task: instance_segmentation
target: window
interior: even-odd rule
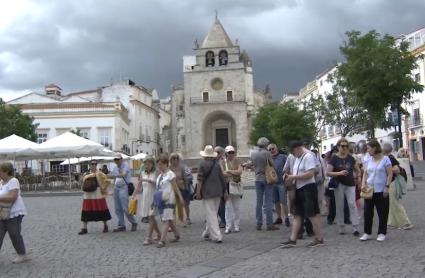
[[[213,51],[210,51],[206,52],[206,65],[207,67],[212,66],[212,68],[215,64],[215,60],[214,53]]]
[[[82,129],[78,129],[81,137],[85,138],[86,139],[90,139],[90,129],[86,129],[80,128]]]
[[[203,92],[203,102],[209,102],[209,93],[207,92]]]
[[[232,91],[228,91],[226,92],[227,100],[228,101],[233,101],[233,92]]]
[[[219,64],[220,66],[227,65],[228,63],[228,55],[227,51],[223,50],[222,49],[219,53]]]
[[[48,130],[41,130],[37,131],[37,143],[40,144],[46,141],[47,141],[48,137]]]
[[[415,80],[416,82],[420,82],[421,80],[421,78],[420,73],[416,73],[418,74],[415,74]]]
[[[413,123],[411,123],[415,126],[416,126],[420,124],[420,110],[419,108],[415,108],[414,110],[413,108]]]
[[[98,132],[99,143],[105,146],[106,147],[111,147],[111,128],[100,128],[99,127]]]

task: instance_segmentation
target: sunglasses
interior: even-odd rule
[[[235,152],[233,151],[229,151],[228,154],[235,154]]]
[[[346,145],[339,145],[339,147],[344,148],[348,148],[350,146]]]
[[[269,148],[268,151],[272,151],[276,149],[274,148]]]

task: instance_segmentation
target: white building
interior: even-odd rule
[[[403,131],[404,135],[404,146],[410,150],[410,155],[413,160],[425,160],[425,126],[424,122],[425,112],[425,92],[421,93],[413,93],[413,95],[410,103],[405,106],[410,115],[411,116],[404,121],[404,127]],[[425,55],[425,28],[423,28],[403,36],[398,39],[410,42],[409,43],[409,49],[414,56],[417,57],[417,68],[412,73],[412,75],[416,81],[425,86],[425,63],[424,58],[419,56]]]
[[[61,88],[54,84],[46,85],[44,93],[31,93],[8,102],[8,104],[14,104],[19,105],[24,113],[33,117],[37,128],[38,144],[49,139],[70,130],[78,130],[83,137],[102,144],[109,149],[133,155],[140,152],[157,155],[160,149],[159,142],[159,111],[153,104],[156,92],[135,84],[130,79],[108,86],[86,91],[63,94]]]
[[[260,91],[254,89],[252,62],[246,52],[242,51],[238,43],[233,43],[217,18],[201,45],[195,45],[195,55],[183,57],[183,65],[184,85],[173,87],[171,106],[172,116],[171,121],[172,147],[174,151],[181,152],[185,158],[199,158],[199,152],[206,144],[224,146],[231,144],[236,147],[240,156],[249,156],[249,134],[256,109],[271,99],[270,90]]]

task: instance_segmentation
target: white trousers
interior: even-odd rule
[[[222,240],[222,235],[220,231],[219,226],[217,214],[219,207],[220,201],[220,197],[216,197],[218,198],[207,199],[203,199],[203,205],[206,215],[206,228],[203,234],[204,236],[208,235],[212,240]]]
[[[336,218],[339,226],[344,226],[344,196],[346,197],[350,213],[350,219],[352,223],[353,227],[357,227],[359,224],[359,216],[356,204],[355,186],[346,186],[340,183],[339,183],[338,187],[334,189],[336,209]]]
[[[226,202],[225,207],[226,230],[230,230],[233,226],[236,230],[240,228],[240,207],[241,197],[239,196],[233,195],[229,195],[229,197]]]

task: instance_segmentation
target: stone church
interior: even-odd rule
[[[193,56],[183,56],[183,68],[184,82],[183,86],[174,86],[171,98],[171,109],[172,115],[171,126],[172,150],[182,153],[185,158],[192,159],[199,158],[199,151],[203,149],[205,145],[222,146],[233,145],[237,150],[239,156],[248,156],[250,151],[249,138],[253,118],[258,108],[271,100],[271,93],[267,86],[265,90],[256,90],[254,86],[252,62],[247,53],[241,49],[237,41],[233,43],[217,17],[210,30],[200,46],[196,41]]]

